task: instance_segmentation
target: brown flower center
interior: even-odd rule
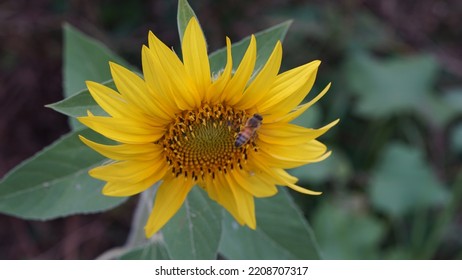
[[[226,173],[231,169],[236,168],[242,168],[242,165],[247,161],[248,150],[255,147],[254,139],[251,139],[244,145],[236,147],[236,138],[239,132],[243,127],[248,116],[244,111],[237,111],[229,107],[222,105],[215,105],[212,107],[205,103],[199,110],[183,111],[168,128],[166,135],[160,142],[163,146],[166,154],[166,159],[171,168],[171,170],[175,176],[182,174],[189,176],[196,180],[203,179],[206,174],[211,175],[213,179],[218,171]]]

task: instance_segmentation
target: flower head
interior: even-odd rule
[[[320,61],[314,61],[283,73],[279,74],[282,54],[281,42],[277,43],[269,59],[258,73],[254,74],[256,58],[256,41],[253,36],[242,60],[233,72],[231,44],[227,37],[227,64],[220,73],[211,73],[204,36],[196,19],[192,17],[185,31],[182,46],[182,60],[153,34],[149,33],[149,46],[143,46],[142,53],[143,78],[119,65],[110,62],[111,73],[118,91],[97,83],[87,82],[88,89],[97,103],[107,112],[109,116],[96,116],[90,113],[78,119],[85,125],[108,138],[121,143],[117,145],[103,145],[81,137],[82,142],[113,161],[109,164],[97,167],[89,171],[91,176],[107,182],[103,189],[103,194],[111,196],[130,196],[144,191],[161,180],[156,196],[153,209],[145,227],[146,235],[150,236],[160,229],[178,210],[193,186],[197,185],[205,190],[211,198],[226,208],[241,225],[256,229],[254,198],[268,197],[277,194],[276,185],[285,186],[302,193],[315,195],[320,193],[296,186],[297,179],[284,170],[325,159],[329,154],[325,145],[315,139],[337,123],[333,122],[319,129],[304,128],[290,123],[324,95],[328,91],[329,85],[310,102],[300,105],[314,83]]]

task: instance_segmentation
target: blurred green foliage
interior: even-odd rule
[[[317,84],[320,88],[328,81],[333,81],[333,87],[316,112],[302,121],[304,125],[320,125],[337,117],[341,119],[339,125],[322,137],[333,151],[333,156],[324,162],[295,169],[291,172],[300,178],[304,185],[323,191],[323,198],[317,199],[296,195],[297,200],[312,223],[318,240],[322,256],[328,259],[396,259],[461,258],[462,240],[456,237],[461,228],[458,210],[461,201],[462,175],[461,165],[462,129],[458,122],[462,114],[462,94],[460,81],[456,75],[445,70],[435,55],[427,51],[410,50],[405,41],[393,34],[386,22],[378,18],[366,8],[359,6],[345,15],[341,5],[307,5],[274,14],[278,18],[293,17],[296,26],[288,38],[293,38],[284,46],[291,49],[286,57],[317,57],[323,61]],[[309,47],[302,46],[309,41]]]
[[[318,104],[296,121],[303,126],[318,127],[337,118],[341,119],[340,123],[321,138],[333,152],[332,156],[323,162],[291,170],[301,181],[301,185],[324,192],[320,197],[306,196],[293,193],[294,198],[313,227],[323,259],[462,259],[462,227],[460,209],[462,198],[462,83],[459,73],[444,63],[436,51],[462,43],[453,35],[458,33],[451,21],[456,22],[451,15],[427,37],[433,37],[431,48],[424,42],[415,40],[407,33],[399,33],[396,29],[407,24],[424,28],[431,17],[413,14],[413,20],[388,22],[389,18],[379,15],[381,1],[253,1],[189,1],[202,23],[211,51],[223,46],[225,34],[235,42],[248,34],[291,19],[295,20],[285,40],[283,68],[287,69],[317,59],[323,60],[315,87],[308,100],[329,82],[334,82],[330,91]],[[109,45],[134,65],[139,65],[140,46],[145,40],[148,28],[153,30],[162,40],[178,49],[179,43],[176,28],[176,1],[103,1],[87,2],[53,0],[51,6],[53,13],[72,15],[71,22]],[[152,247],[151,257],[165,256],[164,248]],[[398,1],[393,1],[395,9],[407,13]],[[75,10],[77,2],[83,5]],[[15,60],[10,57],[5,63]]]
[[[296,1],[284,4],[274,0],[265,6],[261,0],[251,4],[245,1],[189,1],[203,25],[211,52],[224,45],[223,36],[228,35],[234,42],[249,34],[290,19],[294,21],[285,41],[283,67],[287,69],[317,59],[323,60],[315,87],[307,99],[311,98],[329,82],[334,82],[330,92],[314,107],[295,122],[304,126],[318,127],[337,118],[341,119],[340,123],[321,138],[333,152],[332,156],[323,162],[291,170],[301,181],[301,185],[324,192],[319,198],[292,193],[295,199],[314,228],[322,257],[328,259],[449,259],[462,257],[462,240],[458,234],[462,229],[458,211],[462,196],[461,158],[462,154],[462,84],[459,77],[448,69],[435,54],[423,46],[409,44],[405,35],[399,37],[394,26],[371,9],[373,1],[367,1],[368,6],[350,0],[344,3]],[[126,42],[128,37],[135,36],[136,41],[146,35],[139,31],[140,27],[152,29],[163,41],[179,50],[176,31],[167,28],[175,25],[176,2],[156,2],[150,6],[161,9],[154,20],[144,9],[145,1],[134,1],[129,4],[114,5],[103,1],[100,8],[101,24],[123,56],[131,58],[130,63],[139,64],[139,50]],[[437,35],[446,42],[454,32],[449,30]]]

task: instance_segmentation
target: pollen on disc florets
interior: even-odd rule
[[[230,107],[219,104],[211,106],[207,104],[196,110],[190,110],[184,111],[176,116],[176,118],[168,128],[165,136],[159,143],[163,145],[167,162],[171,168],[172,173],[176,176],[182,174],[195,180],[202,179],[207,175],[214,177],[217,172],[227,172],[234,168],[242,168],[247,159],[249,149],[256,146],[253,140],[246,144],[240,147],[235,146],[236,135],[245,123],[248,116],[245,111],[235,110]]]

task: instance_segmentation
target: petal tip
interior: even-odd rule
[[[152,236],[158,231],[153,229],[155,228],[146,226],[144,228],[145,233],[145,237],[148,239],[152,237]]]
[[[321,60],[315,60],[311,62],[313,63],[312,64],[316,65],[317,67],[321,64]]]
[[[112,61],[109,61],[109,66],[112,74],[114,77],[114,73],[115,73],[119,72],[123,67],[124,69],[124,67],[117,63]]]
[[[188,27],[191,25],[197,25],[195,26],[199,25],[197,18],[194,16],[192,16],[189,21],[188,24],[187,28]]]
[[[79,134],[78,136],[81,141],[85,143],[87,141],[88,141],[85,137]]]
[[[150,30],[148,32],[148,41],[149,47],[153,47],[153,43],[155,42],[157,38],[155,34]],[[145,47],[145,45],[142,46]]]
[[[108,63],[110,67],[111,68],[119,66],[118,64],[112,61],[109,61]]]
[[[101,84],[98,83],[90,80],[86,80],[85,83],[88,89],[90,90],[90,87],[95,87]]]
[[[253,224],[247,224],[248,227],[253,230],[256,230],[256,223],[251,223]]]

